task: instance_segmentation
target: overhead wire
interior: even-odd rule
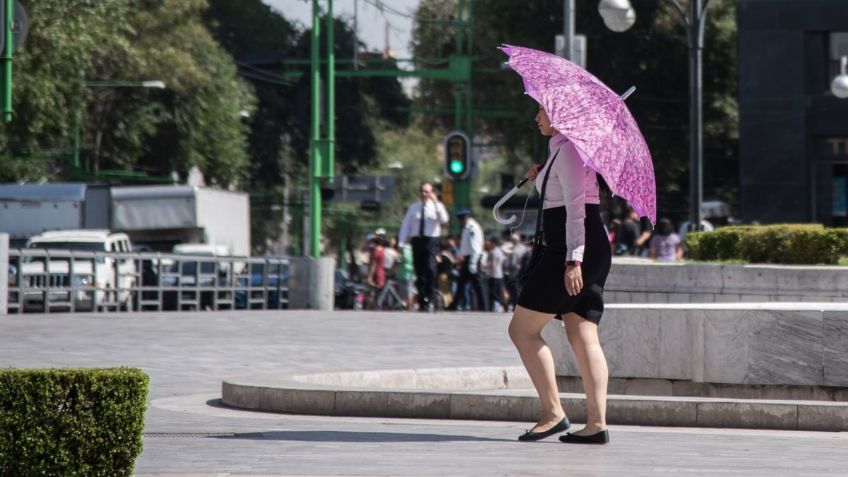
[[[253,70],[258,73],[267,76],[272,79],[279,81],[283,83],[288,83],[293,84],[296,82],[282,76],[254,66],[248,63],[242,62],[236,62],[238,67]]]
[[[239,73],[242,76],[254,79],[255,80],[277,85],[284,86],[291,86],[295,83],[287,80],[286,82],[271,79],[246,71],[240,70]]]

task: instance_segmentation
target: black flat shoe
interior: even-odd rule
[[[542,432],[532,432],[532,430],[527,431],[518,437],[518,441],[535,441],[566,431],[570,426],[570,420],[565,416],[561,421],[549,429]]]
[[[570,433],[559,437],[560,441],[565,443],[586,444],[607,444],[609,441],[609,435],[608,430],[604,430],[591,435],[578,435]]]

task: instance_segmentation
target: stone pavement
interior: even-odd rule
[[[601,447],[575,447],[553,442],[519,443],[513,439],[529,425],[495,421],[460,421],[275,415],[232,410],[216,406],[223,378],[274,372],[289,374],[354,370],[521,365],[506,335],[508,315],[480,314],[412,314],[289,311],[283,312],[150,313],[127,315],[63,314],[0,317],[0,366],[28,367],[129,365],[139,367],[151,375],[150,404],[146,419],[144,450],[135,467],[138,476],[288,475],[401,476],[552,475],[742,475],[749,476],[846,475],[848,471],[848,433],[611,426],[612,444]]]

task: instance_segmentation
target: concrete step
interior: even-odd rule
[[[237,408],[281,413],[322,415],[454,419],[535,421],[540,413],[539,400],[523,367],[490,367],[486,368],[449,368],[347,372],[300,375],[264,375],[227,379],[222,384],[222,403]],[[711,427],[828,431],[848,431],[848,402],[766,400],[663,396],[609,395],[606,420],[611,424],[662,426]],[[581,394],[563,393],[561,399],[568,415],[574,422],[586,422],[585,396]]]

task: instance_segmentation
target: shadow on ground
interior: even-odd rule
[[[460,435],[408,433],[379,432],[341,431],[267,431],[269,432],[239,433],[228,435],[210,436],[210,438],[223,439],[270,440],[313,442],[370,443],[371,442],[389,443],[414,442],[445,442],[468,441],[489,441],[512,442],[512,440]]]
[[[469,441],[490,441],[511,442],[513,440],[489,438],[476,436],[441,434],[423,434],[380,432],[333,431],[270,431],[264,432],[211,435],[203,436],[208,438],[223,439],[270,440],[313,442],[446,442]],[[208,406],[222,409],[243,410],[224,405],[220,399],[212,399],[205,402]],[[262,411],[244,411],[248,412],[264,412]]]

